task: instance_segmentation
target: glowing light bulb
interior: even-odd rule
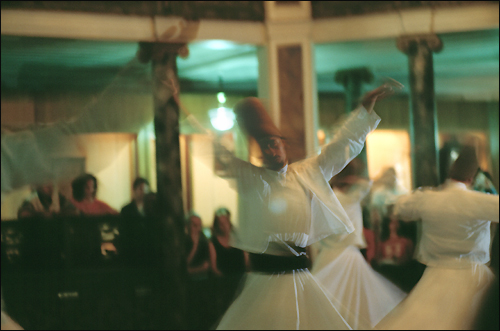
[[[225,93],[224,92],[220,92],[217,94],[217,98],[220,104],[224,104],[226,101]]]
[[[220,131],[225,131],[230,129],[234,126],[235,116],[232,110],[228,108],[222,107],[217,108],[209,110],[209,115],[212,126],[216,129]]]

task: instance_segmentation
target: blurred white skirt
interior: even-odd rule
[[[443,329],[460,329],[465,330],[474,328],[474,323],[486,291],[494,278],[494,273],[486,266],[479,263],[469,268],[459,269],[432,267],[428,266],[419,282],[413,289],[405,300],[381,321],[375,328],[380,329],[419,330],[432,329],[436,330]]]
[[[282,329],[294,330],[315,329],[341,330],[350,328],[344,319],[338,312],[336,308],[340,303],[333,304],[324,288],[319,284],[314,276],[306,268],[286,273],[269,274],[252,272],[247,274],[243,288],[240,294],[228,309],[217,327],[220,331],[229,329],[236,330],[248,329],[258,330],[267,329],[271,330]]]
[[[368,264],[357,247],[353,246],[335,248],[327,247],[322,248],[313,263],[312,273],[330,293],[336,302],[342,303],[337,308],[350,326],[354,329],[371,329],[379,322],[405,298],[407,294],[374,270]]]

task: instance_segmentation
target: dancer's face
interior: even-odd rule
[[[259,144],[262,151],[264,160],[264,164],[268,169],[278,171],[284,167],[288,162],[284,144],[282,139],[275,136],[271,136],[259,140]]]

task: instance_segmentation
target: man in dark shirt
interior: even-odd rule
[[[132,218],[136,219],[138,218],[145,217],[144,206],[144,199],[146,195],[150,192],[150,186],[148,181],[144,178],[138,177],[133,184],[133,199],[130,203],[123,207],[121,211],[121,215],[126,218]]]
[[[146,179],[139,177],[133,182],[133,199],[130,203],[123,207],[121,211],[122,221],[120,228],[120,240],[123,252],[127,256],[135,263],[140,261],[144,262],[145,255],[147,255],[148,245],[152,243],[149,241],[152,229],[150,219],[152,217],[151,212],[148,207],[147,197],[151,195],[149,183]]]

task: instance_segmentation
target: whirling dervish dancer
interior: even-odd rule
[[[473,329],[476,316],[485,293],[494,278],[492,271],[486,264],[490,259],[490,222],[499,222],[499,196],[473,191],[469,189],[478,168],[476,153],[473,147],[465,147],[451,168],[449,178],[440,189],[420,189],[409,195],[400,197],[395,204],[394,213],[404,220],[422,220],[422,232],[416,259],[427,266],[423,276],[404,301],[382,320],[375,328],[382,329]]]
[[[255,98],[246,98],[235,106],[238,124],[246,133],[257,141],[261,149],[265,167],[258,167],[230,155],[225,158],[230,160],[228,165],[237,182],[239,198],[239,223],[232,240],[232,246],[249,252],[252,271],[248,273],[241,291],[218,324],[217,329],[350,329],[349,325],[337,309],[341,303],[334,303],[324,288],[308,270],[308,257],[305,249],[315,242],[333,234],[347,234],[354,230],[352,223],[330,188],[328,181],[345,167],[361,150],[367,135],[378,126],[380,118],[373,110],[376,101],[392,93],[393,86],[386,84],[364,95],[362,105],[348,118],[331,143],[326,146],[319,155],[289,165],[282,134],[271,120],[261,102]]]
[[[328,237],[313,245],[318,251],[317,255],[313,260],[312,274],[325,286],[336,300],[340,301],[341,305],[338,309],[353,329],[365,329],[372,328],[406,297],[406,293],[374,270],[368,264],[359,249],[367,246],[363,234],[363,223],[361,202],[369,192],[371,187],[372,181],[360,177],[360,172],[364,166],[359,159],[355,159],[331,180],[333,191],[354,225],[355,231],[339,239],[336,235]]]

